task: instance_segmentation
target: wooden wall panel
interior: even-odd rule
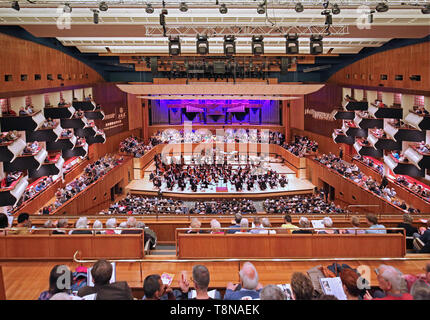
[[[4,282],[2,266],[0,266],[0,300],[6,300],[6,292]]]
[[[129,117],[129,130],[138,129],[142,129],[143,127],[143,113],[144,109],[142,106],[142,99],[136,97],[138,96],[131,94],[127,94],[128,109]]]
[[[364,86],[377,87],[381,84],[385,87],[408,89],[413,90],[430,91],[430,41],[422,43],[386,51],[369,56],[354,63],[339,71],[328,80],[329,83],[335,83],[341,85],[360,85]],[[410,75],[421,75],[421,82],[409,80]],[[396,75],[403,75],[403,81],[394,80]],[[380,74],[384,74],[388,76],[388,80],[380,80]],[[349,80],[346,76],[349,75]],[[357,75],[355,80],[354,75]]]
[[[15,92],[56,87],[60,87],[62,83],[67,86],[97,83],[103,81],[102,77],[94,70],[78,60],[60,51],[29,41],[23,40],[0,33],[0,55],[2,58],[0,65],[0,98],[2,92]],[[12,81],[5,81],[5,75],[12,75]],[[21,81],[21,75],[27,75],[27,81]],[[41,74],[41,80],[35,80],[35,74]],[[53,80],[47,80],[47,74],[52,74]],[[64,80],[57,79],[57,74],[61,74]],[[71,78],[69,81],[69,74]]]
[[[304,130],[304,97],[300,98],[302,99],[293,100],[292,99],[290,103],[289,114],[289,122],[290,128],[295,128],[300,130]]]

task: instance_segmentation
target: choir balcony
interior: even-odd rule
[[[88,153],[88,144],[85,140],[83,141],[79,140],[81,141],[78,141],[73,149],[69,149],[65,150],[62,151],[62,155],[64,159],[69,159],[73,157],[85,157]]]
[[[398,119],[402,119],[403,117],[403,109],[397,105],[393,105],[392,107],[382,107],[378,105],[374,104],[370,104],[368,110],[368,111],[373,117],[381,119],[384,118]]]
[[[430,167],[430,152],[429,147],[425,147],[417,145],[412,145],[414,146],[409,147],[404,153],[408,160],[415,165],[422,169],[429,169]]]
[[[354,148],[357,152],[359,154],[363,156],[370,156],[376,158],[382,158],[383,154],[383,150],[377,149],[365,139],[356,139],[356,141],[354,144]]]
[[[424,170],[423,170],[419,168],[415,165],[408,161],[408,159],[400,159],[400,160],[394,157],[392,153],[388,153],[390,154],[384,155],[384,163],[394,172],[392,173],[406,175],[414,177],[423,177],[424,175]]]
[[[75,147],[77,141],[77,137],[71,132],[70,134],[61,136],[60,137],[57,141],[51,142],[47,142],[46,145],[46,149],[49,151],[67,150],[72,149]]]
[[[39,169],[44,162],[48,154],[44,147],[40,145],[34,151],[32,150],[27,151],[27,147],[25,147],[21,155],[17,156],[14,161],[10,162],[3,162],[5,172],[9,172],[20,171],[34,169]]]
[[[14,136],[16,135],[10,135],[7,133],[1,133],[0,138],[0,162],[9,162],[14,161],[16,157],[20,155],[25,148],[26,144],[20,135]]]
[[[61,119],[61,127],[64,128],[71,128],[76,129],[83,128],[88,125],[88,121],[86,117],[84,116],[80,117],[71,119]]]
[[[97,132],[97,127],[91,124],[87,124],[84,128],[78,128],[74,130],[74,132],[77,137],[84,138],[95,137],[95,136]]]
[[[42,165],[38,170],[32,169],[29,170],[29,177],[32,178],[39,178],[45,176],[51,176],[58,175],[62,174],[63,170],[63,166],[65,161],[61,154],[62,153],[57,153],[51,155],[47,157]]]
[[[355,116],[355,112],[353,111],[351,111],[337,110],[334,116],[334,119],[337,120],[354,120]]]
[[[0,206],[15,206],[18,202],[25,191],[28,184],[28,177],[21,172],[17,178],[8,186],[5,185],[5,179],[8,178],[3,179],[1,184],[0,191]]]
[[[93,101],[73,101],[72,103],[73,107],[77,110],[88,111],[92,111],[96,110],[96,106]]]
[[[61,134],[63,130],[59,124],[57,121],[54,125],[49,125],[43,126],[35,131],[26,131],[26,141],[30,142],[35,141],[39,141],[54,142],[58,140],[61,136]]]
[[[85,117],[90,120],[104,120],[105,116],[105,113],[101,110],[97,110],[93,111],[85,111]]]
[[[344,123],[342,127],[343,132],[348,136],[353,137],[367,137],[368,133],[368,131],[369,130],[360,128],[352,121],[344,121]]]
[[[45,107],[44,110],[44,114],[46,118],[57,119],[68,119],[72,118],[76,111],[74,107],[69,105],[67,106],[49,107]]]
[[[351,136],[347,136],[341,129],[335,129],[332,135],[333,139],[335,143],[343,143],[351,145],[353,145],[355,141],[355,138]]]
[[[13,130],[22,131],[33,131],[40,127],[45,121],[45,117],[41,111],[38,111],[32,114],[21,116],[7,116],[3,115],[0,119],[1,131],[5,132],[6,131],[15,131]]]
[[[400,123],[391,123],[389,122],[385,125],[384,129],[387,135],[388,135],[398,142],[404,141],[419,142],[425,140],[425,132],[416,129],[400,121]]]
[[[344,108],[349,111],[363,111],[368,110],[368,102],[366,101],[346,101],[344,104]]]
[[[383,150],[399,150],[403,147],[402,146],[401,142],[398,142],[394,140],[387,135],[384,130],[380,129],[370,129],[369,132],[367,139],[371,145],[372,144],[376,149]]]
[[[377,119],[372,116],[365,111],[361,112],[356,112],[355,118],[354,119],[354,123],[359,127],[362,129],[377,128],[383,128],[383,119]]]
[[[100,143],[102,144],[106,142],[106,137],[104,132],[97,132],[95,136],[93,137],[86,138],[88,145],[91,145],[96,143]]]
[[[411,112],[406,115],[405,121],[407,124],[417,129],[422,130],[430,130],[430,115],[420,114],[418,114],[410,110]]]

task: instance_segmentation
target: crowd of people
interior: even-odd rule
[[[188,207],[184,205],[183,201],[164,198],[160,198],[156,197],[151,198],[137,195],[132,195],[128,194],[125,198],[111,205],[107,211],[101,213],[110,215],[115,214],[128,214],[132,215],[137,214],[155,214],[159,213],[164,214],[184,214],[188,213]]]
[[[246,199],[234,199],[230,200],[222,199],[203,202],[195,202],[194,207],[190,209],[190,214],[203,214],[226,215],[239,213],[244,214],[253,214],[257,212],[257,211],[252,200]]]
[[[64,188],[57,189],[55,196],[54,208],[58,208],[70,199],[85,189],[97,180],[102,177],[119,164],[123,161],[122,157],[118,158],[112,155],[106,155],[93,163],[88,165],[83,171],[82,175],[71,182]]]
[[[381,164],[375,163],[372,159],[368,157],[364,157],[358,154],[357,155],[353,157],[353,159],[361,162],[378,172],[379,174],[383,175],[384,173],[384,166]]]
[[[1,180],[0,184],[0,188],[3,189],[8,188],[17,180],[22,176],[22,172],[16,171],[12,172],[9,172],[5,173],[5,177]]]
[[[422,185],[415,182],[411,182],[403,176],[398,176],[395,181],[396,182],[410,190],[412,192],[423,198],[427,201],[430,202],[430,188],[428,187],[426,188],[422,186]]]
[[[309,139],[308,137],[304,136],[298,136],[296,135],[291,143],[287,144],[286,143],[282,144],[283,149],[284,148],[295,155],[299,157],[303,157],[309,154],[311,154],[317,152],[318,148],[318,143],[315,141]]]
[[[344,161],[335,155],[331,153],[328,155],[323,155],[315,157],[315,160],[344,176],[344,177],[353,181],[357,184],[389,202],[411,213],[420,213],[420,210],[407,205],[404,200],[399,199],[396,195],[394,188],[388,188],[386,184],[380,184],[371,177],[363,174],[355,164],[350,164]]]
[[[17,139],[19,134],[18,133],[17,131],[8,131],[10,132],[1,133],[0,138],[0,144],[3,143],[7,143],[11,141],[13,141]]]
[[[120,144],[119,150],[124,153],[131,154],[133,154],[134,157],[139,158],[149,151],[155,146],[161,143],[159,139],[155,137],[151,137],[151,138],[148,144],[146,144],[138,138],[133,136],[127,138],[123,141]]]

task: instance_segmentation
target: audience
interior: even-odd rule
[[[17,219],[17,226],[11,230],[8,231],[8,234],[23,235],[25,235],[31,233],[30,229],[31,227],[31,222],[30,215],[27,213],[20,213]]]
[[[366,217],[367,223],[369,227],[367,228],[370,228],[366,230],[367,235],[368,234],[386,234],[387,232],[386,230],[382,230],[380,229],[385,229],[385,226],[380,224],[378,224],[378,219],[375,215],[371,214],[367,214]],[[377,229],[375,230],[369,230],[371,229]]]
[[[160,275],[156,274],[153,274],[146,277],[143,284],[144,294],[143,300],[176,300],[173,291],[167,284],[163,284]]]
[[[291,281],[291,287],[294,297],[295,300],[312,300],[314,296],[314,288],[311,279],[306,275],[300,272],[295,272],[292,274]]]
[[[42,292],[37,300],[82,300],[81,298],[76,296],[71,293],[71,288],[73,276],[68,266],[64,265],[55,265],[52,269],[50,273],[49,280],[49,290]]]
[[[131,154],[133,154],[134,157],[139,158],[149,151],[155,146],[163,142],[161,142],[161,141],[156,138],[152,137],[148,145],[143,142],[138,138],[137,137],[131,136],[120,143],[120,149],[119,147],[120,152]]]
[[[159,213],[166,214],[184,214],[188,213],[188,209],[181,200],[176,200],[164,198],[152,198],[136,195],[128,195],[124,199],[117,202],[111,205],[107,213],[108,214],[155,214]]]
[[[308,137],[302,136],[298,136],[296,135],[293,142],[289,144],[283,144],[282,147],[299,157],[303,157],[310,154],[317,152],[318,148],[318,143],[315,141],[310,140]]]
[[[374,298],[367,292],[364,296],[366,300],[413,300],[412,294],[406,293],[401,293],[402,287],[402,276],[400,272],[391,266],[386,266],[378,273],[377,277],[380,289],[384,291],[385,296],[380,298]]]
[[[213,298],[208,295],[208,289],[210,281],[210,275],[209,271],[206,266],[202,265],[194,265],[192,272],[192,281],[194,285],[195,293],[195,297],[192,296],[192,292],[190,292],[190,284],[187,278],[185,270],[182,272],[179,281],[179,286],[181,291],[179,297],[176,299],[182,300],[186,300],[190,299],[195,300],[220,300],[222,295],[216,290]]]
[[[234,199],[230,200],[224,199],[219,199],[208,202],[195,202],[194,208],[190,209],[190,214],[213,214],[220,215],[227,214],[225,215],[238,213],[245,214],[253,214],[257,212],[257,211],[252,200],[242,199]]]
[[[258,273],[256,269],[253,264],[249,262],[245,262],[242,268],[239,273],[240,279],[240,283],[238,284],[228,283],[226,289],[224,300],[254,300],[260,298],[260,293],[262,286],[259,282],[259,278]]]

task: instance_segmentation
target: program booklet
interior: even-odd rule
[[[292,291],[291,286],[290,284],[278,284],[277,286],[284,292],[286,296],[286,300],[294,300]]]
[[[311,221],[313,228],[317,229],[320,228],[324,229],[325,227],[323,221],[324,220],[311,220]]]
[[[346,293],[345,295],[340,277],[337,277],[333,278],[320,278],[321,287],[325,295],[331,295],[335,296],[338,300],[347,300]]]
[[[161,279],[163,284],[167,284],[169,287],[173,281],[174,275],[174,274],[167,273],[163,273],[161,276]]]

